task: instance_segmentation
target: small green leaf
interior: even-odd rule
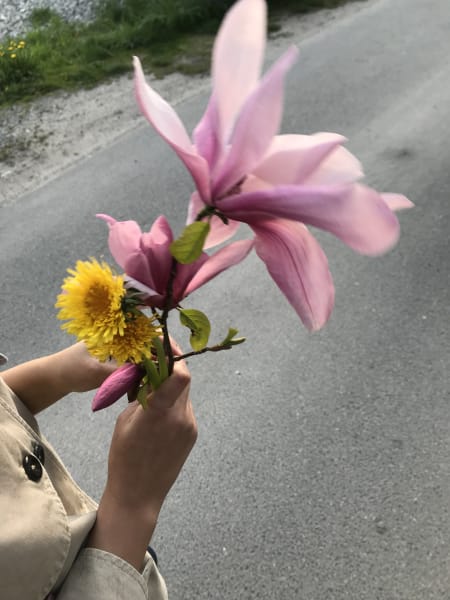
[[[246,341],[246,339],[245,337],[241,337],[239,338],[235,338],[231,340],[230,340],[229,344],[233,346],[236,345],[238,345]]]
[[[220,344],[222,346],[229,345],[234,336],[238,333],[238,330],[234,328],[229,328],[227,336],[224,339]]]
[[[152,359],[144,359],[142,363],[145,369],[147,377],[152,389],[155,390],[160,386],[162,382],[158,371],[155,364]]]
[[[202,252],[205,241],[210,229],[210,226],[208,222],[196,221],[185,227],[179,238],[170,244],[170,251],[173,257],[181,264],[190,264],[199,258]]]
[[[161,383],[168,378],[168,366],[166,360],[165,351],[162,343],[159,338],[155,338],[152,343],[157,353],[158,365],[159,371],[159,375]]]
[[[190,340],[191,347],[196,351],[202,350],[208,343],[211,327],[208,317],[200,311],[193,309],[183,309],[179,311],[180,315],[180,321],[182,325],[190,329],[191,333]]]
[[[231,346],[240,344],[246,341],[246,337],[234,338],[234,337],[238,332],[238,330],[234,328],[229,328],[228,334],[227,335],[224,339],[219,345],[222,346]]]
[[[148,397],[148,384],[146,383],[140,387],[137,394],[137,399],[138,401],[145,410],[148,406],[147,395]]]

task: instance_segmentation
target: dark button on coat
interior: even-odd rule
[[[38,459],[34,455],[30,454],[26,454],[23,459],[23,467],[28,478],[32,481],[36,482],[40,481],[43,473],[42,466]]]
[[[45,455],[43,446],[40,443],[34,442],[32,444],[32,452],[42,465],[44,465],[45,461]]]

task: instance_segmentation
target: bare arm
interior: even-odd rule
[[[83,392],[97,388],[116,368],[114,363],[101,363],[90,356],[84,344],[80,342],[55,354],[38,358],[14,367],[3,372],[1,376],[7,384],[16,394],[33,414],[40,412],[71,392]]]

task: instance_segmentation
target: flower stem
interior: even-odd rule
[[[224,224],[228,226],[228,218],[221,212],[215,207],[211,206],[205,206],[205,208],[197,214],[195,221],[201,221],[205,218],[211,219],[212,216],[216,216],[221,219]]]
[[[228,344],[224,345],[218,345],[204,348],[198,351],[193,351],[186,353],[182,355],[178,355],[173,357],[174,362],[198,355],[203,354],[207,352],[218,352],[224,350],[228,350],[232,348],[234,344]]]
[[[167,364],[168,372],[169,377],[173,373],[174,360],[167,323],[168,315],[171,308],[173,297],[173,285],[176,274],[177,266],[178,262],[173,258],[166,290],[166,300],[161,317],[160,321],[163,332],[163,343],[168,362]]]

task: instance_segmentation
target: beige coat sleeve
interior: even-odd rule
[[[41,434],[34,418],[0,377],[0,600],[41,600],[46,597],[66,600],[167,600],[167,591],[163,580],[150,555],[146,556],[144,567],[140,574],[130,564],[111,554],[90,548],[83,548],[84,542],[95,520],[96,504],[75,483],[52,447]],[[32,472],[24,466],[27,460],[35,467]]]
[[[147,555],[145,564],[142,573],[138,572],[127,562],[112,554],[94,548],[85,548],[80,553],[74,563],[64,583],[57,596],[57,600],[107,600],[167,600],[167,592],[165,583],[151,557]]]

